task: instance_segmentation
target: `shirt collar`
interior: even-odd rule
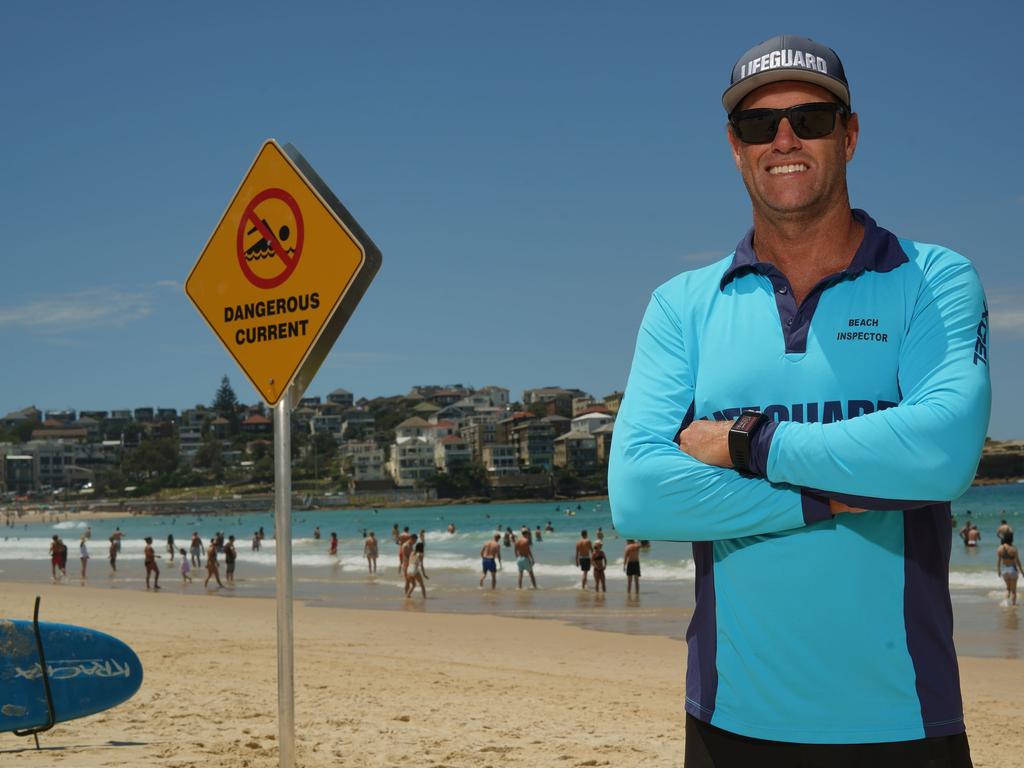
[[[875,221],[862,209],[852,209],[853,217],[864,227],[864,237],[851,262],[839,275],[845,277],[855,277],[865,271],[889,272],[909,260],[894,234],[876,225]],[[754,229],[751,227],[737,246],[731,263],[721,278],[720,287],[723,291],[727,285],[736,275],[751,271],[755,271],[763,274],[775,269],[773,265],[758,259],[753,247]]]

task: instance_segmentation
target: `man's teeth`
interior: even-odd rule
[[[787,173],[793,173],[807,171],[807,166],[803,164],[789,164],[791,165],[777,166],[773,167],[768,171],[772,175]]]

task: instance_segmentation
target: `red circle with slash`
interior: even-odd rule
[[[237,257],[243,273],[250,283],[257,287],[267,289],[274,288],[285,282],[295,270],[301,254],[304,236],[304,227],[300,209],[293,197],[287,191],[277,188],[268,188],[256,195],[245,208],[239,223],[237,234]],[[285,203],[292,212],[295,222],[295,245],[290,254],[282,244],[277,233],[262,219],[256,214],[256,206],[270,199],[276,199]],[[255,244],[264,243],[264,247],[270,249],[282,265],[282,270],[272,277],[261,277],[252,270],[246,257],[247,250],[244,245],[244,235],[251,232],[255,227],[262,239]]]

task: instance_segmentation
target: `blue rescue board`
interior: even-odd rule
[[[56,723],[90,715],[115,706],[129,699],[140,688],[143,676],[141,664],[136,654],[123,642],[109,635],[82,627],[46,622],[39,622]],[[45,726],[49,720],[44,681],[32,621],[0,619],[0,732]]]

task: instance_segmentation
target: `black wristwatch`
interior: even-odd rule
[[[751,448],[753,437],[768,418],[762,413],[755,411],[748,411],[741,414],[729,431],[728,440],[729,453],[735,469],[741,472],[750,473]]]

